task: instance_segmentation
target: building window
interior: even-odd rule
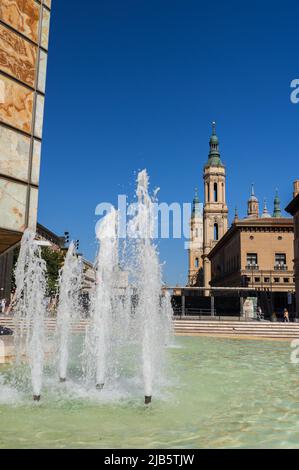
[[[269,277],[265,277],[264,280],[265,283],[270,283],[270,278]]]
[[[284,278],[284,283],[289,283],[289,278]]]
[[[195,233],[195,237],[198,238],[198,230],[196,227]]]
[[[195,258],[195,268],[198,268],[199,266],[199,258]]]
[[[284,253],[276,253],[275,256],[275,269],[285,269],[286,267],[286,254]]]
[[[275,276],[274,281],[275,283],[279,283],[280,282],[280,278],[276,278]]]
[[[216,242],[219,238],[219,230],[218,225],[216,222],[214,225],[214,239]]]
[[[255,277],[255,283],[259,283],[260,281],[260,277]]]
[[[258,263],[258,257],[256,253],[247,253],[247,267],[252,268],[252,267],[256,267]]]
[[[218,187],[217,183],[214,183],[214,202],[218,202]]]

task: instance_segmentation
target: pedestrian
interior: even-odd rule
[[[1,311],[4,315],[5,312],[6,304],[6,300],[4,297],[1,301]]]
[[[263,315],[262,310],[260,306],[258,306],[257,309],[257,320],[260,321],[263,319]]]
[[[289,322],[289,313],[287,309],[285,307],[283,314],[283,321],[285,322]]]
[[[273,312],[271,317],[271,321],[273,322],[277,322],[277,317],[276,312]]]

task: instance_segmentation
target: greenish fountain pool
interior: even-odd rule
[[[0,371],[0,448],[292,448],[299,447],[299,365],[290,364],[290,342],[255,341],[201,337],[180,337],[175,339],[175,345],[169,349],[168,377],[157,392],[150,407],[144,407],[142,394],[137,385],[128,381],[118,390],[112,390],[87,392],[77,379],[75,366],[72,378],[65,384],[53,386],[53,379],[46,379],[41,403],[32,403],[27,391],[18,391],[11,384],[11,369],[2,367]]]

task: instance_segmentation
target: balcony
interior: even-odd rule
[[[248,264],[250,265],[246,265],[245,269],[248,270],[255,271],[259,271],[259,265],[255,264]]]
[[[274,270],[277,271],[288,271],[288,266],[284,264],[278,264],[274,266]]]

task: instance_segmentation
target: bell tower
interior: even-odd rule
[[[204,287],[210,287],[211,275],[211,268],[208,256],[211,250],[228,230],[228,210],[226,202],[226,172],[225,167],[220,158],[219,141],[216,132],[216,123],[212,122],[212,135],[210,139],[210,148],[209,157],[204,169],[204,199],[203,222],[203,263]],[[209,295],[207,290],[204,295]]]
[[[256,196],[255,195],[254,186],[252,183],[251,193],[250,197],[248,201],[248,207],[247,214],[249,218],[259,218],[259,202]]]
[[[192,214],[190,222],[190,229],[189,256],[188,284],[190,286],[202,286],[202,266],[203,244],[203,222],[202,205],[199,200],[197,187],[193,201],[193,205]]]

